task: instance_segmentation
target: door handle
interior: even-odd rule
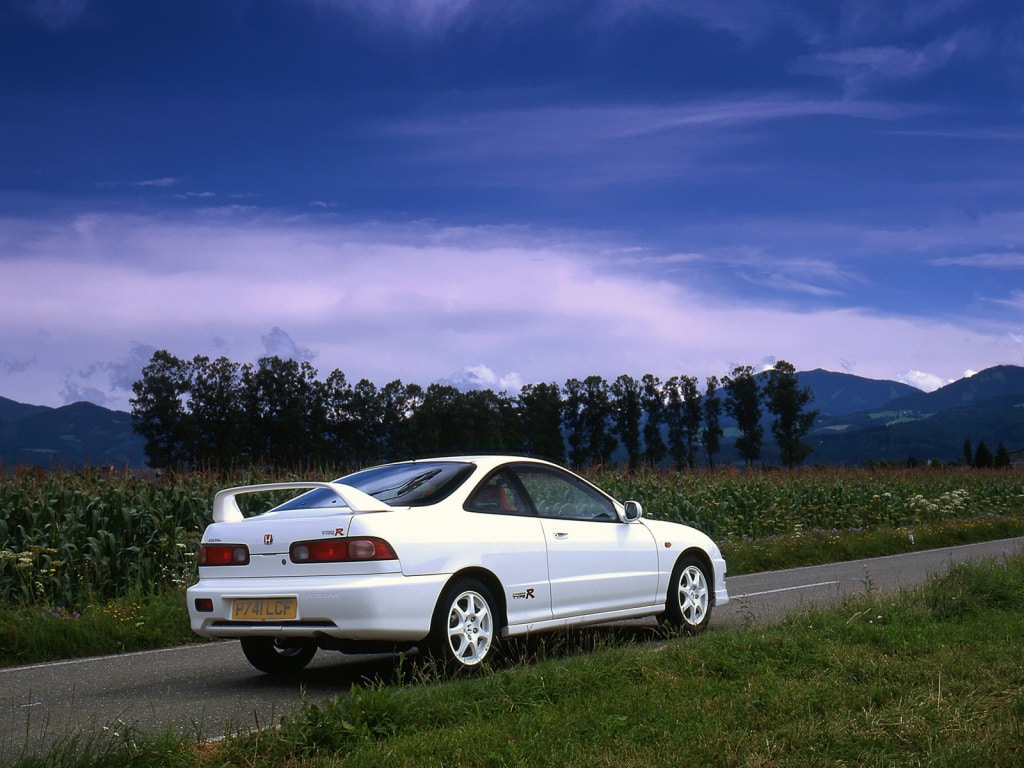
[[[569,535],[567,532],[555,532],[554,534],[554,538],[557,539],[567,539]]]

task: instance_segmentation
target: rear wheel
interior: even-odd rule
[[[497,604],[487,586],[474,579],[461,579],[454,582],[443,591],[434,613],[429,641],[431,654],[449,671],[454,672],[478,669],[484,661],[497,656],[500,636],[501,620]]]
[[[246,658],[256,669],[271,675],[294,675],[306,667],[317,651],[317,646],[308,640],[283,638],[250,637],[241,639],[241,647]]]
[[[709,623],[712,609],[710,579],[706,565],[695,555],[686,555],[677,562],[670,581],[664,618],[666,623],[688,634],[694,634],[705,629]]]

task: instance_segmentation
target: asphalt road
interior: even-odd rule
[[[314,701],[335,696],[358,681],[386,679],[395,673],[392,659],[349,657],[321,650],[301,677],[290,680],[273,679],[254,670],[244,658],[236,641],[226,641],[162,650],[0,669],[0,765],[24,753],[45,752],[77,735],[123,736],[134,731],[155,732],[173,731],[202,740],[273,725],[303,700]],[[833,604],[848,596],[871,591],[886,593],[913,586],[956,562],[1024,553],[1024,538],[1012,539],[887,557],[727,578],[731,602],[713,613],[711,631],[776,620],[793,612]],[[645,638],[653,635],[651,624],[638,623],[613,630]]]

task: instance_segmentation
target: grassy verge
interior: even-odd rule
[[[778,625],[709,633],[656,646],[615,643],[603,648],[567,648],[565,654],[442,685],[424,672],[409,684],[381,682],[297,711],[274,730],[200,746],[166,737],[146,738],[134,733],[108,743],[88,744],[89,762],[77,762],[73,750],[57,751],[45,762],[22,762],[18,768],[40,765],[179,766],[387,767],[392,766],[667,766],[684,765],[759,766],[1020,765],[1024,759],[1024,557],[955,567],[915,591],[889,597],[865,595],[833,610],[797,615]]]
[[[889,526],[851,530],[844,530],[797,527],[793,533],[756,539],[733,539],[718,542],[728,564],[729,575],[735,575],[853,560],[1024,536],[1024,515],[1019,512],[1014,515],[986,514],[971,518],[960,518],[917,523],[906,527],[896,528]]]
[[[118,653],[177,645],[200,640],[190,630],[183,594],[178,591],[115,599],[101,604],[91,603],[79,609],[60,606],[32,607],[0,606],[0,667],[54,660]]]

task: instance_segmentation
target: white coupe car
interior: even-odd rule
[[[192,630],[205,637],[239,638],[245,656],[256,668],[270,674],[294,674],[307,665],[319,647],[350,653],[417,648],[432,653],[450,670],[474,668],[496,653],[504,637],[655,615],[689,633],[706,628],[713,606],[727,603],[726,564],[714,541],[689,526],[644,519],[639,502],[618,502],[587,481],[551,463],[521,457],[469,456],[394,463],[363,470],[331,482],[274,483],[227,489],[218,493],[199,551],[199,582],[187,591]],[[242,493],[306,490],[262,514],[245,517],[236,500]]]

